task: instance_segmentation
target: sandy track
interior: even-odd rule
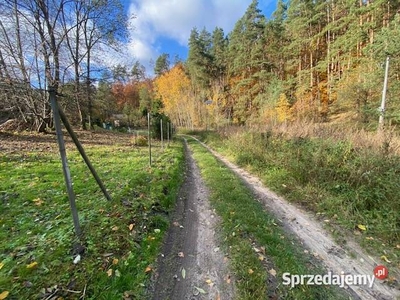
[[[199,169],[193,159],[190,151],[185,143],[186,168],[185,175],[185,180],[180,190],[170,227],[163,245],[162,253],[159,257],[156,271],[153,277],[154,285],[151,292],[155,300],[177,299],[181,300],[208,299],[224,299],[228,300],[234,298],[234,290],[233,281],[227,280],[229,275],[228,262],[218,244],[218,234],[215,230],[218,223],[218,217],[211,208],[208,199],[208,192],[200,175]]]
[[[229,161],[224,157],[207,146],[203,143],[197,140],[200,143],[205,147],[216,157],[237,174],[255,193],[268,211],[272,212],[281,222],[286,229],[296,234],[304,245],[318,258],[328,270],[335,274],[372,274],[375,266],[379,264],[378,260],[373,258],[365,253],[354,241],[347,240],[347,248],[351,250],[351,256],[349,251],[337,244],[331,236],[312,215],[302,210],[278,196],[263,185],[259,179]],[[365,286],[349,286],[356,298],[371,300],[376,299],[400,299],[400,290],[387,286],[383,282],[376,279],[372,288]]]

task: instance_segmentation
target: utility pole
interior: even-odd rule
[[[381,103],[379,121],[378,128],[378,132],[381,132],[384,128],[384,117],[386,101],[386,97],[388,81],[389,65],[389,55],[386,59],[385,75],[384,80],[384,84],[382,94],[382,99]]]

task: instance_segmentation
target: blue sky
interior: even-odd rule
[[[149,63],[155,61],[160,54],[165,53],[169,53],[172,62],[176,54],[182,59],[186,59],[188,50],[187,45],[191,29],[195,27],[201,29],[205,27],[211,33],[216,26],[223,28],[226,34],[230,32],[236,22],[245,12],[252,0],[122,0],[127,14],[136,16],[131,22],[132,29],[130,29],[130,41],[128,45],[128,55],[131,59],[140,61],[146,68],[148,73],[152,73],[153,66]],[[276,0],[259,0],[259,7],[268,18],[276,8]]]

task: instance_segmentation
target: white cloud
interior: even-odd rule
[[[131,22],[134,28],[131,32],[131,41],[129,47],[129,52],[142,62],[146,66],[151,58],[154,60],[163,50],[157,48],[157,40],[162,37],[174,40],[183,46],[187,45],[191,29],[195,27],[201,29],[205,26],[208,31],[212,32],[216,26],[223,28],[226,34],[230,31],[238,19],[243,15],[251,0],[132,0],[129,12],[137,17]]]

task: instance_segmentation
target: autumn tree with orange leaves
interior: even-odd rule
[[[139,84],[135,82],[131,81],[125,84],[121,82],[118,82],[112,85],[112,92],[114,96],[118,109],[123,112],[126,118],[127,125],[129,126],[140,117],[139,108],[140,103],[139,92]]]
[[[183,65],[179,63],[170,70],[155,79],[154,84],[156,96],[161,99],[163,105],[162,112],[169,116],[173,123],[178,126],[183,127],[191,128],[199,126],[200,122],[198,115],[198,112],[200,104],[195,102],[192,92],[190,79],[185,73]]]

